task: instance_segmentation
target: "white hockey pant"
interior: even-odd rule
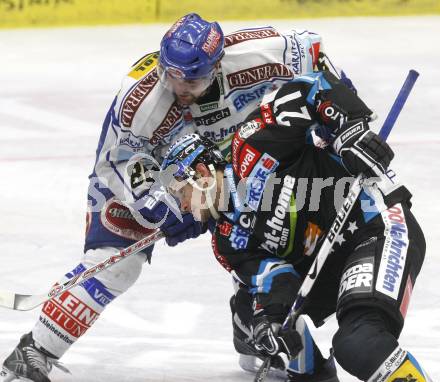
[[[88,280],[44,304],[37,322],[32,331],[34,340],[41,346],[57,357],[61,357],[96,321],[101,313],[110,302],[130,288],[138,278],[141,272],[142,266],[146,260],[146,254],[135,254]],[[65,278],[70,278],[84,269],[92,267],[119,251],[115,248],[106,247],[87,251],[83,257],[80,264],[71,272],[66,274]]]

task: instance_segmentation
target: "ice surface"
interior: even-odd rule
[[[43,293],[58,278],[76,265],[82,253],[87,183],[103,118],[129,66],[147,52],[157,50],[160,38],[169,25],[0,31],[0,186],[0,288],[27,293]],[[230,277],[214,259],[207,236],[171,249],[158,244],[151,266],[147,264],[137,284],[109,307],[96,324],[62,359],[73,372],[73,378],[54,371],[53,381],[105,382],[170,381],[251,381],[252,377],[239,369],[232,345],[228,302],[231,291]],[[367,104],[380,115],[375,127],[380,126],[409,69],[417,69],[421,75],[390,138],[396,156],[394,166],[413,193],[414,211],[426,233],[428,246],[425,264],[415,288],[401,343],[415,355],[436,381],[440,379],[439,215],[440,207],[438,202],[440,139],[438,129],[440,89],[439,17],[410,17],[406,18],[365,18],[258,22],[259,25],[273,25],[283,28],[306,28],[323,34],[327,53],[352,78]],[[0,360],[4,359],[16,344],[20,335],[31,329],[39,312],[18,312],[0,310]],[[322,349],[329,349],[336,326],[334,319],[315,332]],[[222,23],[226,32],[258,23]],[[341,370],[341,381],[348,382],[357,380]]]

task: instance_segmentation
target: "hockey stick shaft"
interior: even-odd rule
[[[97,275],[99,273],[118,263],[128,257],[138,253],[151,246],[159,240],[163,238],[164,234],[160,230],[156,230],[149,235],[126,248],[119,251],[105,260],[64,282],[60,282],[53,286],[47,294],[37,295],[23,295],[12,292],[4,291],[0,291],[0,306],[15,310],[30,310],[35,308],[47,301],[62,294],[66,291]]]
[[[386,140],[388,137],[411,91],[419,75],[418,71],[410,70],[403,85],[392,106],[389,112],[379,133],[382,139]]]
[[[355,180],[336,217],[329,231],[302,284],[290,311],[283,324],[283,328],[286,329],[293,326],[303,307],[305,301],[333,247],[334,241],[340,234],[353,207],[362,190],[362,175],[359,175]],[[379,133],[382,139],[387,139],[413,87],[419,75],[415,70],[410,70],[389,112]],[[254,382],[264,382],[271,365],[271,357],[268,357],[263,363],[257,372],[255,377]]]
[[[286,329],[292,322],[294,323],[300,312],[306,299],[333,247],[335,239],[340,235],[347,219],[358,197],[362,190],[362,175],[359,175],[355,180],[336,217],[309,271],[304,280],[293,305],[283,325]],[[418,77],[419,73],[414,70],[410,70],[403,85],[390,110],[379,133],[382,139],[387,139]]]

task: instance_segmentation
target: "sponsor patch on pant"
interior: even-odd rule
[[[385,226],[385,230],[384,234],[385,238],[376,284],[376,290],[396,300],[398,299],[400,288],[403,280],[403,276],[409,242],[408,231],[403,211],[401,205],[398,204],[381,213],[382,217]]]
[[[353,262],[346,266],[341,278],[339,289],[338,300],[340,301],[349,295],[364,293],[371,293],[373,284],[374,266],[374,257],[368,257]]]
[[[46,302],[43,307],[42,312],[55,326],[63,330],[73,337],[78,338],[86,332],[90,327],[99,317],[99,313],[68,291]]]

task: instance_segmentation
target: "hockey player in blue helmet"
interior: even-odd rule
[[[169,192],[179,199],[181,211],[195,211],[201,220],[216,219],[216,225],[211,242],[216,259],[239,283],[238,290],[231,302],[233,315],[241,308],[239,326],[249,334],[242,337],[234,326],[234,344],[242,353],[269,358],[274,367],[287,367],[289,382],[338,382],[333,359],[346,371],[360,380],[368,382],[433,382],[412,353],[404,349],[399,340],[406,318],[412,292],[424,262],[426,246],[423,232],[411,210],[411,193],[404,185],[396,181],[385,184],[394,154],[388,144],[370,130],[368,120],[372,110],[327,71],[299,78],[283,86],[272,96],[270,101],[251,113],[235,134],[232,143],[232,163],[226,164],[217,158],[218,149],[194,134],[182,137],[169,148],[162,165],[162,170],[171,165],[177,181],[168,184]],[[372,176],[362,187],[370,197],[367,204],[360,198],[354,206],[340,240],[335,240],[330,257],[325,261],[303,306],[302,314],[308,315],[316,326],[322,325],[327,317],[335,313],[338,327],[332,339],[333,352],[329,360],[323,358],[300,319],[290,328],[284,328],[283,324],[302,282],[337,216],[340,203],[336,203],[338,184],[350,174]],[[307,144],[306,135],[317,123],[329,129],[326,149]],[[321,108],[324,100],[342,113],[341,120],[327,119]],[[331,178],[332,183],[314,195],[313,181]]]
[[[199,15],[192,13],[179,19],[162,38],[160,51],[158,69],[158,74],[161,82],[166,88],[174,93],[179,102],[183,105],[189,105],[206,92],[213,81],[221,59],[224,54],[224,36],[220,25],[216,22],[211,23],[202,19]]]
[[[283,32],[269,26],[245,28],[224,36],[218,24],[205,21],[194,13],[179,19],[164,36],[160,49],[152,50],[134,64],[123,79],[122,85],[110,107],[103,124],[89,185],[87,223],[84,252],[77,266],[66,273],[66,277],[71,277],[111,256],[120,248],[127,247],[151,232],[145,222],[159,227],[166,235],[167,244],[172,246],[205,233],[205,227],[190,214],[184,214],[181,221],[173,214],[169,212],[160,190],[152,188],[155,172],[162,162],[165,151],[179,136],[195,131],[215,142],[225,155],[230,149],[232,136],[246,116],[260,103],[265,95],[298,75],[312,72],[326,61],[319,34],[291,29]],[[43,308],[31,331],[24,335],[16,347],[3,363],[3,373],[9,381],[13,377],[38,382],[48,382],[50,369],[95,322],[107,306],[131,287],[144,269],[143,265],[152,255],[153,247],[135,255],[114,266],[113,271],[103,271],[89,284],[70,290],[68,296],[93,314],[96,320],[81,323],[81,331],[71,326],[58,306],[49,302]]]

